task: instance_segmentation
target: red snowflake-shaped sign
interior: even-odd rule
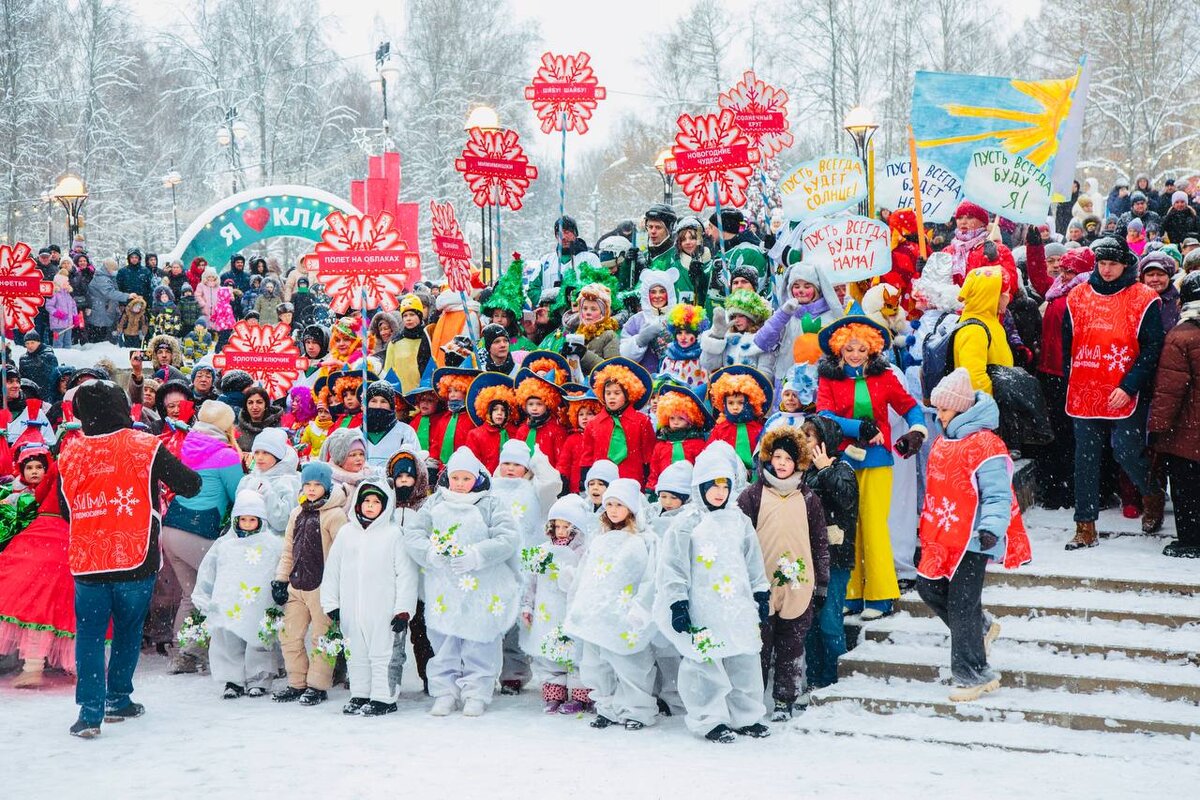
[[[347,216],[336,210],[326,218],[327,226],[313,253],[307,256],[309,267],[317,267],[317,277],[331,301],[331,310],[342,315],[347,309],[395,311],[399,305],[399,298],[420,275],[420,254],[410,249],[393,224],[393,216],[385,211],[377,217],[366,215]]]
[[[606,98],[606,89],[597,85],[597,80],[591,67],[589,53],[581,52],[576,55],[555,55],[547,51],[542,57],[540,66],[530,85],[525,88],[525,98],[530,101],[539,120],[543,134],[565,129],[583,134],[587,132],[589,120],[597,105],[597,101]]]
[[[14,246],[0,245],[0,305],[2,305],[4,325],[8,331],[29,332],[34,326],[34,320],[47,295],[53,294],[53,284],[45,280],[43,274],[30,256],[30,246],[18,241]]]
[[[461,292],[466,290],[470,283],[470,263],[471,251],[458,224],[453,206],[450,202],[441,204],[431,199],[430,203],[433,237],[433,248],[438,257],[451,290]]]
[[[718,100],[719,108],[733,110],[735,123],[753,144],[760,149],[763,158],[771,158],[794,143],[794,138],[789,129],[786,106],[789,98],[786,91],[770,86],[756,76],[752,70],[747,70],[739,83],[729,90],[720,94]]]
[[[529,164],[520,144],[517,132],[509,130],[486,131],[479,128],[472,128],[460,158],[455,160],[455,170],[462,172],[472,192],[474,203],[481,208],[490,205],[505,206],[516,212],[522,207],[522,199],[532,180],[537,178],[538,170]]]
[[[273,401],[285,397],[298,376],[300,371],[308,366],[308,359],[302,356],[298,347],[291,337],[291,330],[287,324],[263,325],[247,320],[241,320],[234,328],[230,338],[222,351],[213,357],[213,365],[220,370],[244,370],[266,389]]]
[[[725,207],[741,207],[747,202],[746,191],[755,166],[760,161],[760,154],[735,123],[733,110],[725,109],[718,113],[694,116],[683,114],[676,120],[680,130],[672,147],[673,157],[666,159],[664,169],[671,174],[689,197],[689,207],[698,213],[707,206],[716,206],[712,184],[717,185],[720,204]]]

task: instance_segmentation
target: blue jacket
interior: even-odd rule
[[[1006,551],[1006,532],[1011,520],[1012,481],[1010,471],[1010,459],[994,458],[984,462],[977,471],[975,478],[979,495],[979,501],[968,547],[969,552],[983,553],[996,560],[1002,560]],[[982,391],[975,391],[975,404],[971,408],[955,417],[944,434],[948,439],[958,440],[980,431],[987,430],[996,431],[999,425],[999,408],[992,396]],[[982,548],[979,538],[979,531],[987,531],[997,536],[997,544],[987,551]]]
[[[186,435],[180,453],[180,460],[200,475],[202,483],[199,493],[192,497],[175,496],[163,519],[163,525],[183,530],[210,539],[217,539],[223,531],[224,519],[233,504],[239,483],[244,473],[237,453],[227,440],[219,437],[219,430],[198,422]]]
[[[90,308],[90,313],[86,317],[86,324],[96,327],[110,328],[115,325],[120,315],[120,304],[129,301],[129,294],[120,290],[117,285],[116,276],[102,267],[96,271],[87,289]]]

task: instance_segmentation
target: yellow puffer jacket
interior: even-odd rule
[[[986,267],[973,270],[967,274],[959,298],[964,304],[959,324],[975,319],[987,327],[987,333],[977,325],[964,325],[954,336],[953,365],[964,367],[969,371],[973,388],[992,394],[992,383],[986,371],[988,365],[1013,366],[1013,359],[1005,331],[997,316],[998,305],[1003,284],[1003,275],[1000,267]]]

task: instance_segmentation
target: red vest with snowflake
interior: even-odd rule
[[[69,565],[73,576],[127,571],[140,566],[147,558],[152,521],[159,516],[151,503],[151,466],[161,442],[150,434],[130,429],[123,429],[109,434],[78,437],[63,449],[59,462],[64,494],[70,506]]]
[[[983,463],[992,458],[1009,458],[1006,446],[996,434],[987,430],[974,433],[958,440],[939,437],[932,446],[927,465],[925,505],[920,520],[921,560],[917,568],[918,574],[929,579],[951,578],[967,550],[972,533],[979,501],[979,494],[974,475]],[[1031,560],[1031,549],[1014,493],[1011,502],[1011,517],[1006,533],[1006,549],[1003,561],[1005,568],[1015,568]]]
[[[1067,413],[1072,417],[1090,419],[1119,419],[1129,417],[1135,409],[1137,401],[1136,395],[1125,405],[1114,409],[1109,407],[1108,398],[1119,385],[1139,354],[1138,332],[1143,319],[1158,296],[1156,291],[1139,282],[1113,295],[1101,295],[1086,283],[1071,291],[1067,300],[1067,309],[1072,322],[1072,347],[1066,406]]]

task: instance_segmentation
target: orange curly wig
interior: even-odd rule
[[[593,390],[597,397],[603,397],[604,387],[611,382],[616,382],[624,391],[629,405],[635,405],[641,400],[645,393],[645,386],[630,369],[619,364],[611,364],[593,373],[592,379]]]
[[[340,402],[344,393],[348,391],[356,392],[361,388],[363,381],[361,375],[345,375],[335,378],[331,391],[328,382],[319,394],[319,398],[325,405],[336,404]]]
[[[676,416],[685,417],[693,428],[704,428],[705,420],[695,401],[678,392],[673,391],[660,394],[656,404],[656,414],[659,428],[664,429],[668,427],[670,417]]]
[[[594,416],[600,414],[602,410],[602,404],[597,400],[587,400],[573,401],[565,405],[566,415],[570,429],[575,431],[582,430],[579,421],[579,413],[582,408],[590,408]]]
[[[878,355],[884,349],[884,342],[881,334],[875,329],[867,325],[859,323],[849,323],[834,332],[829,340],[830,351],[839,358],[844,345],[852,339],[856,339],[866,344],[870,355]]]
[[[529,362],[524,363],[521,365],[540,375],[543,375],[548,372],[553,372],[555,376],[554,383],[561,386],[566,382],[569,376],[564,371],[559,364],[552,360],[545,358],[539,358]]]
[[[561,395],[555,391],[543,380],[529,377],[519,383],[516,390],[516,396],[519,406],[523,409],[527,400],[531,397],[536,397],[542,400],[551,411],[557,411],[561,402]]]
[[[489,420],[489,409],[493,402],[501,401],[507,405],[509,412],[508,422],[511,423],[515,421],[517,413],[517,402],[515,392],[507,386],[497,385],[482,389],[475,398],[474,408],[477,416],[485,422]]]
[[[449,392],[452,388],[457,389],[465,395],[469,387],[472,380],[471,376],[454,374],[443,376],[438,382],[436,389],[438,395],[444,400],[449,396]]]
[[[742,374],[727,374],[719,377],[710,387],[714,410],[722,411],[722,417],[726,399],[729,395],[738,394],[744,395],[748,402],[754,409],[757,416],[762,416],[766,403],[766,399],[762,389],[756,381],[748,375]]]

